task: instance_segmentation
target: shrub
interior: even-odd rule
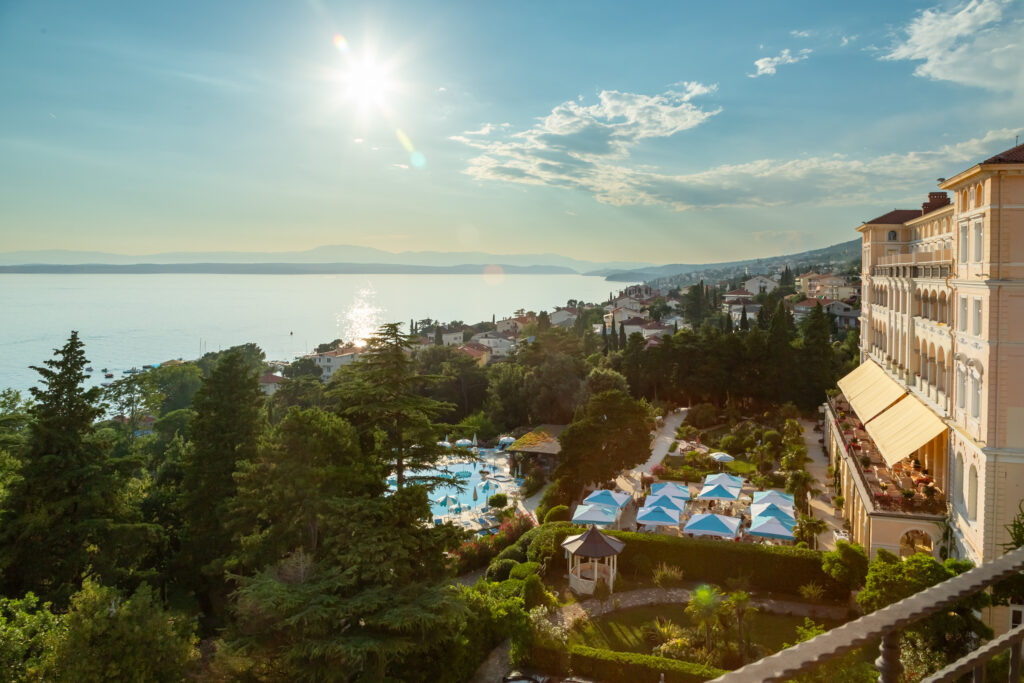
[[[560,544],[567,537],[574,534],[582,533],[585,529],[573,525],[567,522],[553,522],[536,527],[525,533],[520,539],[518,545],[526,554],[526,559],[544,564],[561,551]]]
[[[777,452],[782,443],[782,434],[776,430],[766,430],[762,436],[762,443],[772,446],[772,453]]]
[[[681,584],[683,580],[684,574],[683,570],[676,566],[670,565],[662,562],[654,569],[653,576],[653,580],[656,585],[662,588],[669,588],[677,586]]]
[[[734,435],[730,434],[725,436],[720,440],[719,447],[722,450],[733,455],[738,454],[742,448],[742,442],[740,438]]]
[[[833,504],[837,509],[842,510],[844,506],[845,502],[845,497],[841,495],[833,497]]]
[[[486,565],[490,560],[519,539],[530,529],[534,526],[532,519],[528,515],[521,514],[503,521],[498,533],[492,536],[467,540],[451,554],[451,566],[456,574],[460,575]]]
[[[621,683],[638,681],[657,680],[660,674],[664,674],[666,683],[698,683],[716,678],[727,672],[707,665],[634,653],[612,651],[581,646],[570,647],[569,663],[574,675],[592,678],[610,683]]]
[[[545,588],[543,583],[538,575],[534,573],[527,576],[523,582],[522,595],[525,607],[528,610],[538,606],[548,607],[554,601]]]
[[[799,595],[806,600],[817,602],[822,600],[825,594],[825,589],[822,585],[812,582],[799,586]]]
[[[548,511],[543,520],[544,524],[555,522],[563,521],[567,522],[571,519],[569,507],[565,505],[558,505],[553,507]]]
[[[543,474],[535,470],[527,475],[522,486],[522,494],[524,498],[527,498],[534,495],[544,487],[545,481]]]
[[[671,453],[675,452],[677,449],[679,444],[678,441],[672,441],[670,445],[669,444],[668,452]]]
[[[726,543],[714,540],[617,531],[609,531],[608,534],[627,543],[618,561],[624,566],[634,566],[637,556],[643,555],[680,568],[690,581],[721,581],[723,577],[734,576],[741,574],[749,576],[751,588],[799,594],[799,586],[813,582],[823,586],[827,595],[836,599],[847,599],[848,588],[828,576],[822,568],[822,553],[791,547],[738,543]]]
[[[667,472],[667,468],[662,464],[658,464],[651,467],[651,474],[659,478],[664,476]]]
[[[647,576],[651,575],[652,563],[650,558],[647,555],[639,554],[632,558],[632,565],[634,576]]]
[[[504,598],[522,597],[524,584],[523,580],[513,579],[508,579],[495,584],[495,592],[499,597]]]
[[[536,562],[525,562],[514,565],[509,573],[508,578],[515,579],[527,580],[529,576],[538,574],[540,568],[540,564]]]
[[[683,423],[676,431],[676,437],[680,440],[689,440],[698,434],[698,429],[692,425]]]
[[[701,403],[689,409],[686,418],[686,422],[694,427],[701,429],[714,425],[717,419],[717,410],[713,404],[709,403]]]
[[[515,560],[507,559],[493,561],[488,567],[484,577],[491,582],[502,582],[509,578],[511,570],[519,564]]]
[[[495,558],[497,560],[511,559],[518,563],[526,562],[526,555],[524,550],[517,544],[513,544],[501,551]]]
[[[488,497],[488,506],[496,508],[504,508],[508,503],[508,498],[506,493],[498,493]]]

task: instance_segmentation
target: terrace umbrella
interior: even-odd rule
[[[652,495],[664,495],[685,500],[689,500],[691,496],[688,485],[680,485],[674,482],[659,482],[652,484],[651,489]]]
[[[648,495],[644,502],[644,508],[648,509],[658,507],[664,508],[673,511],[680,512],[685,509],[685,501],[680,499],[674,498],[668,495]]]
[[[463,438],[456,441],[455,445],[459,447],[469,447],[473,445],[471,440]]]
[[[477,484],[481,491],[485,493],[490,490],[498,490],[498,485],[491,481],[487,480],[486,481],[482,481]]]
[[[609,525],[615,523],[616,513],[615,508],[606,505],[590,504],[581,504],[575,509],[572,519],[573,524],[586,524]]]
[[[664,507],[641,507],[638,512],[636,519],[637,523],[647,526],[678,526],[679,522],[679,511],[675,510],[671,510]]]
[[[733,501],[739,499],[740,489],[728,487],[722,484],[714,484],[712,485],[705,485],[702,489],[698,497],[702,500],[724,500]]]
[[[794,535],[791,528],[786,525],[780,520],[773,517],[762,517],[755,520],[748,531],[751,535],[756,536],[785,540],[794,540]]]
[[[460,502],[457,497],[450,495],[445,495],[435,501],[435,502],[443,507],[448,507],[452,505],[456,505]]]
[[[795,518],[793,506],[778,505],[774,503],[756,503],[751,506],[751,515],[753,520],[771,517],[776,519],[792,527],[795,523]]]
[[[589,504],[597,504],[622,508],[629,502],[631,496],[621,492],[601,489],[593,492],[585,498],[583,502]]]
[[[691,517],[684,529],[685,533],[700,536],[711,536],[727,538],[735,538],[739,530],[740,519],[723,515],[709,514],[696,514]]]
[[[451,449],[453,445],[449,442],[445,440],[446,441],[441,441],[437,442],[437,445],[441,447],[447,449]]]
[[[767,491],[759,491],[753,493],[753,504],[764,503],[773,503],[782,506],[794,507],[794,497],[790,494],[785,493],[777,490],[771,490]]]
[[[498,443],[499,445],[504,446],[509,445],[515,442],[516,440],[514,437],[506,435],[499,438]]]
[[[742,488],[743,482],[741,477],[725,473],[719,473],[706,476],[704,481],[704,485],[722,484],[731,488]]]
[[[732,456],[723,452],[717,452],[712,454],[709,456],[717,462],[722,463],[732,462],[736,459]]]

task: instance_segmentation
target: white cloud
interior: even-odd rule
[[[441,86],[436,89],[436,93],[441,94],[445,93],[447,92],[447,88],[443,86]]]
[[[972,0],[949,10],[934,8],[926,9],[913,19],[903,31],[903,36],[887,49],[880,59],[891,61],[904,60],[920,62],[913,73],[920,77],[942,80],[999,91],[1024,91],[1024,3],[1020,0]]]
[[[660,206],[675,210],[805,205],[825,206],[884,205],[925,194],[936,177],[951,174],[1011,145],[1017,130],[997,130],[980,137],[936,148],[859,159],[840,154],[792,159],[760,159],[738,164],[719,165],[685,175],[631,161],[631,151],[641,139],[667,137],[704,123],[721,110],[702,110],[691,103],[690,98],[714,92],[714,87],[690,82],[682,91],[649,96],[629,93],[601,92],[600,103],[588,106],[571,101],[561,104],[531,128],[516,133],[492,127],[493,134],[451,137],[480,152],[469,160],[465,173],[477,179],[572,190],[588,193],[601,203],[617,206]]]
[[[797,55],[792,55],[790,49],[785,49],[776,57],[767,57],[756,60],[754,64],[757,70],[756,73],[747,75],[753,79],[763,75],[774,75],[777,71],[778,66],[796,63],[807,59],[812,52],[810,49],[801,49]]]
[[[790,30],[790,35],[794,37],[804,38],[808,38],[811,36],[811,32],[807,30]]]
[[[855,34],[847,36],[845,35],[841,37],[841,41],[840,46],[844,47],[853,42],[857,40],[859,36]]]

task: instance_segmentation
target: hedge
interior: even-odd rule
[[[509,578],[511,570],[519,564],[516,561],[511,559],[494,560],[486,570],[485,575],[486,580],[492,582],[499,582],[504,581]]]
[[[801,586],[813,582],[825,587],[827,595],[837,600],[848,598],[848,590],[825,573],[822,568],[822,556],[820,552],[791,547],[771,546],[715,540],[683,538],[661,535],[616,531],[609,531],[608,534],[626,542],[625,548],[619,558],[619,565],[624,570],[632,571],[632,565],[642,554],[655,564],[662,562],[679,566],[689,580],[723,583],[726,579],[749,575],[752,587],[797,595]]]
[[[507,578],[526,580],[530,575],[538,574],[540,568],[540,564],[536,562],[525,562],[512,567],[510,572]]]
[[[565,505],[556,505],[549,510],[543,519],[543,523],[547,523],[559,521],[570,521],[571,517],[569,507]]]
[[[569,664],[574,675],[590,677],[611,683],[632,683],[636,681],[657,681],[660,674],[664,674],[666,683],[701,683],[718,677],[728,672],[707,665],[635,653],[613,651],[582,646],[572,646],[569,652]]]

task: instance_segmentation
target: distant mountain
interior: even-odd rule
[[[736,261],[700,264],[673,264],[620,271],[611,271],[605,268],[583,273],[587,275],[601,275],[612,281],[632,282],[637,281],[649,281],[674,277],[699,271],[750,268],[753,273],[758,269],[767,269],[788,264],[842,262],[853,261],[861,256],[861,239],[855,239],[850,241],[823,248],[792,254]]]
[[[329,245],[302,251],[282,252],[169,252],[140,255],[130,255],[88,251],[50,250],[0,252],[0,265],[71,265],[94,264],[118,265],[153,264],[255,264],[259,263],[290,264],[376,264],[436,267],[463,267],[470,265],[500,264],[523,267],[545,266],[570,269],[573,273],[600,269],[607,272],[615,272],[650,267],[651,263],[622,261],[602,262],[589,261],[549,253],[537,254],[494,254],[482,252],[452,252],[426,251],[393,253],[373,248],[349,245]]]
[[[273,274],[277,275],[298,274],[481,274],[487,266],[476,264],[465,264],[450,266],[423,266],[398,264],[350,263],[210,263],[116,264],[88,263],[84,264],[46,264],[0,265],[0,273],[43,274]],[[577,274],[574,269],[558,266],[522,266],[506,264],[497,264],[505,274]]]

